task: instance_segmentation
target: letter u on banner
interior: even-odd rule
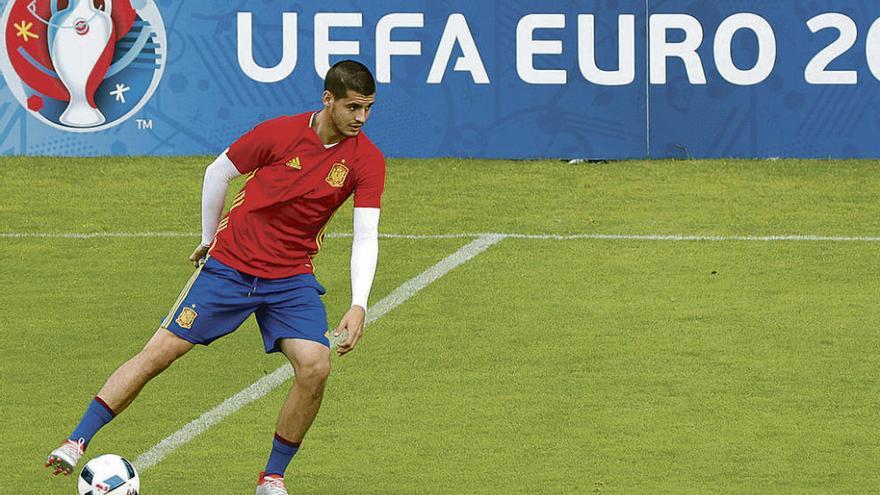
[[[276,66],[269,68],[260,66],[255,62],[253,54],[253,33],[252,12],[238,12],[237,19],[237,54],[239,66],[246,75],[256,81],[263,83],[274,83],[284,79],[294,72],[297,61],[297,35],[298,25],[296,13],[283,13],[282,22],[282,56],[280,61]]]

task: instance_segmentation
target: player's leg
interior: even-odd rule
[[[330,373],[330,351],[328,347],[320,343],[308,340],[294,339],[284,339],[279,342],[281,350],[289,360],[294,369],[295,376],[294,381],[277,419],[275,436],[271,452],[264,471],[261,475],[261,484],[266,482],[268,478],[274,478],[279,481],[280,489],[283,489],[283,476],[288,466],[297,452],[302,441],[317,415],[322,401],[325,385]],[[261,491],[257,490],[257,494],[287,493],[284,491]]]
[[[277,419],[276,432],[289,443],[300,444],[318,412],[322,401],[325,385],[330,373],[330,351],[328,347],[316,342],[297,339],[283,339],[281,343],[281,349],[294,368],[295,378]]]
[[[65,442],[49,455],[46,466],[53,466],[55,475],[61,473],[70,474],[87,446],[96,433],[127,407],[150,380],[166,369],[177,359],[192,349],[193,344],[177,336],[165,329],[160,328],[147,343],[141,351],[117,369],[110,377],[94,399],[90,403],[77,426]]]
[[[283,476],[318,412],[323,397],[324,387],[330,372],[330,354],[329,343],[325,335],[327,328],[326,311],[320,297],[325,292],[312,275],[302,275],[272,282],[264,286],[267,304],[256,312],[266,351],[283,353],[293,366],[295,375],[294,381],[277,419],[276,432],[265,471],[261,475],[257,490],[257,495],[285,494]]]
[[[188,352],[196,344],[207,344],[235,330],[254,310],[259,303],[256,298],[248,298],[248,291],[252,285],[245,275],[210,258],[207,263],[195,271],[189,282],[185,285],[176,302],[144,349],[114,372],[88,407],[80,423],[68,439],[57,449],[50,454],[47,465],[55,468],[55,474],[62,472],[69,474],[73,469],[94,435],[130,404],[149,381],[167,368],[177,359]]]
[[[147,383],[169,367],[173,362],[193,348],[194,344],[181,338],[165,328],[159,328],[153,336],[139,353],[121,366],[113,373],[99,392],[98,395],[111,410],[115,414],[119,414],[128,407]]]

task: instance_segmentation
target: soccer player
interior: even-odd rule
[[[145,348],[115,371],[91,402],[78,426],[61,446],[50,454],[46,465],[54,468],[54,475],[71,473],[96,432],[129,406],[146,383],[199,343],[205,345],[235,330],[250,314],[256,314],[266,353],[283,352],[294,368],[295,380],[278,417],[267,465],[259,477],[256,495],[285,495],[284,474],[318,412],[331,365],[326,312],[320,296],[326,292],[313,275],[313,258],[320,249],[326,227],[336,210],[354,194],[354,232],[350,267],[352,304],[332,333],[342,341],[337,348],[340,356],[352,351],[362,335],[368,299],[378,258],[378,228],[385,175],[384,156],[362,131],[375,99],[375,82],[367,67],[348,59],[333,66],[326,75],[320,111],[276,118],[262,123],[236,141],[206,169],[202,195],[202,241],[189,258],[198,268]],[[247,180],[224,218],[220,219],[229,180],[244,174]]]

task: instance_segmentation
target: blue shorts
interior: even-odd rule
[[[329,342],[325,334],[327,330],[326,310],[320,296],[326,292],[311,273],[278,279],[266,279],[245,274],[212,258],[208,258],[207,262],[198,269],[183,289],[175,304],[160,326],[194,344],[208,345],[215,340],[236,330],[251,314],[255,314],[267,353],[280,351],[279,340],[289,338],[315,341],[329,347]]]

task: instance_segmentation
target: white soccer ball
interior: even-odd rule
[[[139,495],[139,477],[135,469],[129,461],[117,455],[105,454],[90,460],[83,468],[78,479],[78,495]]]

